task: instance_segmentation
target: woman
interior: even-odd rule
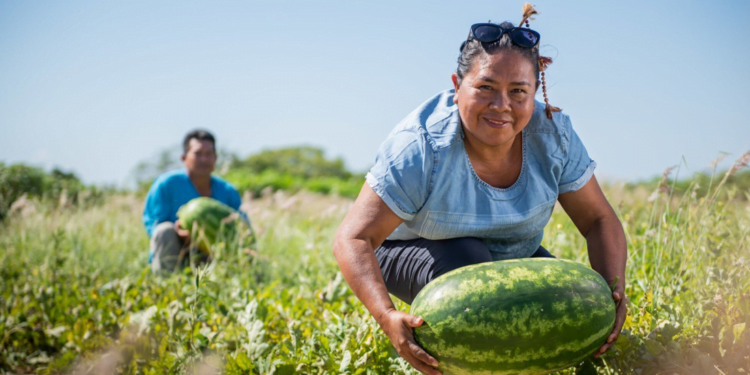
[[[534,97],[549,59],[538,56],[539,34],[527,28],[517,28],[506,22],[501,24],[477,24],[472,26],[468,39],[462,45],[457,70],[452,76],[454,88],[430,99],[405,118],[391,133],[381,147],[359,196],[338,230],[333,245],[334,254],[348,284],[374,317],[402,357],[424,374],[440,374],[437,361],[417,345],[413,338],[413,328],[423,323],[421,318],[396,310],[389,296],[389,292],[409,303],[421,288],[439,275],[462,266],[495,260],[551,255],[540,245],[544,229],[557,200],[586,239],[592,267],[610,283],[617,282],[612,295],[618,306],[614,330],[595,356],[599,356],[611,347],[620,333],[627,312],[623,301],[625,282],[626,243],[621,224],[602,192],[593,174],[595,165],[571,126],[569,119],[556,108],[535,102]],[[529,6],[521,24],[534,12]]]

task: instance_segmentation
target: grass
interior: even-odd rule
[[[386,338],[343,280],[330,250],[334,232],[350,206],[352,200],[303,192],[292,195],[281,192],[244,203],[260,239],[256,253],[231,244],[215,248],[216,259],[208,268],[196,268],[165,279],[151,274],[147,265],[148,242],[140,220],[142,199],[132,195],[112,195],[102,204],[85,208],[65,207],[33,201],[15,211],[0,230],[0,371],[15,373],[116,373],[135,374],[193,373],[290,373],[415,374],[395,353]],[[729,374],[750,372],[750,199],[736,199],[749,193],[726,187],[718,175],[706,195],[697,194],[698,186],[679,196],[662,183],[655,192],[641,187],[607,186],[605,192],[622,220],[630,246],[627,277],[630,314],[615,348],[598,361],[590,361],[564,374]],[[585,240],[558,206],[546,229],[543,245],[556,256],[588,263]]]

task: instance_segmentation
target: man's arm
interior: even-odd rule
[[[154,228],[161,222],[168,221],[170,217],[169,210],[169,202],[166,198],[165,194],[163,181],[157,179],[150,188],[146,198],[142,220],[149,237],[152,237]]]

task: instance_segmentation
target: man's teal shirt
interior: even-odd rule
[[[150,188],[147,196],[142,219],[149,238],[153,235],[153,230],[160,222],[175,222],[177,218],[177,211],[182,205],[195,198],[201,196],[189,178],[185,169],[181,169],[166,173],[158,177]],[[211,176],[211,197],[229,206],[238,211],[242,200],[239,194],[233,186],[219,177]],[[240,213],[243,219],[247,220],[244,214]]]

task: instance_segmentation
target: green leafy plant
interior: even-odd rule
[[[216,368],[228,374],[275,373],[417,374],[399,358],[378,326],[345,284],[330,250],[334,232],[353,202],[341,196],[314,194],[303,189],[283,191],[249,202],[249,213],[256,231],[259,251],[251,251],[229,240],[211,249],[215,257],[211,264],[189,268],[168,278],[152,274],[147,264],[149,244],[140,220],[143,204],[141,195],[122,193],[104,195],[102,204],[60,210],[58,201],[40,199],[36,210],[0,224],[0,372],[52,374],[75,372],[145,374],[178,374]],[[744,192],[732,186],[733,174],[717,174],[709,183],[711,190],[702,191],[703,182],[696,180],[683,191],[677,191],[675,180],[663,179],[653,186],[605,185],[605,193],[622,220],[629,245],[629,262],[625,280],[629,314],[624,329],[614,348],[597,360],[588,360],[560,374],[727,374],[750,373],[750,206]],[[587,263],[586,243],[565,213],[557,208],[545,230],[544,246],[559,257]],[[397,307],[405,312],[409,307],[399,302]]]

